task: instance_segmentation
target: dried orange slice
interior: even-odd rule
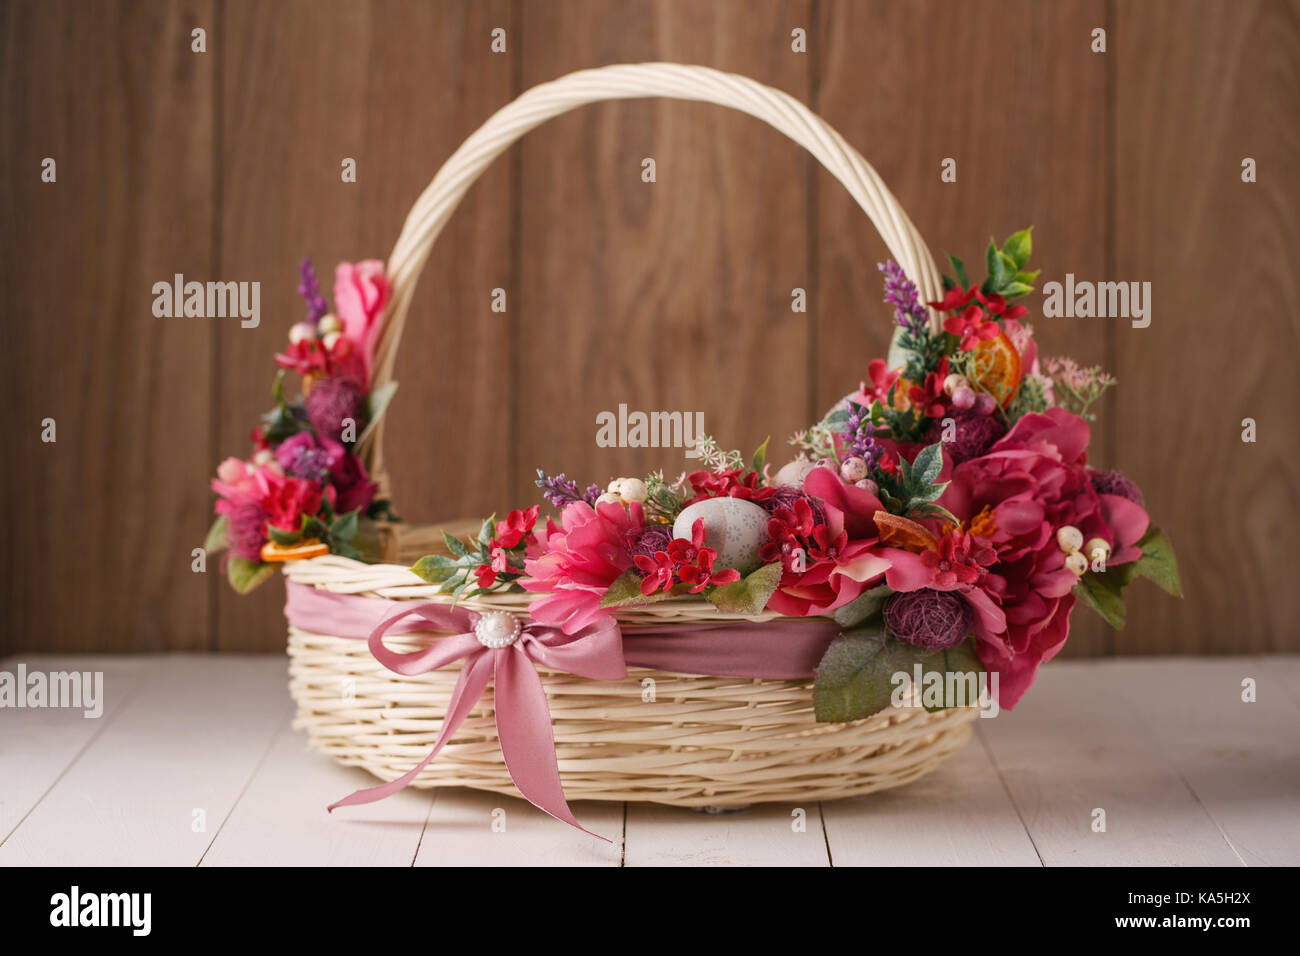
[[[269,563],[276,563],[318,557],[329,553],[329,546],[317,539],[305,539],[290,545],[280,545],[268,540],[262,547],[260,554],[262,561]]]
[[[874,512],[873,517],[879,533],[881,544],[917,553],[927,550],[937,550],[938,541],[926,528],[915,521],[882,510]]]
[[[996,338],[981,341],[974,350],[973,382],[994,397],[1003,408],[1007,407],[1015,396],[1022,378],[1020,354],[1005,332],[1000,332]]]

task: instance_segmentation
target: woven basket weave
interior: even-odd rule
[[[639,800],[687,806],[727,806],[773,801],[830,799],[903,785],[925,774],[968,741],[976,711],[967,707],[930,714],[918,706],[892,708],[864,720],[839,725],[815,722],[810,682],[691,676],[630,667],[627,681],[608,684],[540,670],[548,698],[562,783],[568,799]],[[697,66],[640,63],[583,71],[534,88],[495,114],[451,156],[415,203],[387,265],[394,289],[376,354],[374,387],[391,380],[399,341],[415,286],[433,243],[469,187],[494,159],[527,131],[556,115],[597,101],[654,96],[710,102],[746,112],[768,123],[808,149],[845,187],[869,216],[892,255],[915,281],[924,301],[941,297],[939,274],[924,241],[869,164],[828,125],[788,95],[745,78]],[[408,678],[388,670],[372,657],[364,641],[304,632],[289,626],[290,689],[298,707],[296,726],[307,729],[314,747],[345,764],[363,767],[384,781],[400,777],[424,757],[438,735],[459,670],[454,666]],[[440,528],[386,527],[382,543],[387,564],[366,564],[332,555],[285,566],[292,581],[336,592],[421,601],[444,599],[408,569],[417,557],[442,550]],[[517,793],[500,755],[490,690],[444,751],[416,777],[415,786],[464,786],[512,795]],[[773,614],[731,618],[704,600],[677,599],[619,611],[620,624],[772,619]],[[526,611],[528,595],[497,595],[460,602],[469,608]],[[361,452],[372,474],[384,483],[381,426]],[[439,639],[434,633],[385,638],[392,650],[409,650]]]

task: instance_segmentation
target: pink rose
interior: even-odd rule
[[[390,284],[383,270],[383,264],[376,260],[365,260],[356,264],[342,263],[337,266],[334,293],[334,301],[336,312],[343,325],[343,334],[349,340],[359,356],[364,369],[365,379],[362,386],[368,386],[373,369],[374,354],[381,328],[381,316],[390,294]]]

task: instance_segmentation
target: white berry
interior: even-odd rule
[[[1084,541],[1081,531],[1076,527],[1071,525],[1067,525],[1060,528],[1057,533],[1057,539],[1059,548],[1068,554],[1079,551]]]
[[[1082,576],[1088,569],[1088,562],[1082,553],[1077,550],[1068,554],[1065,559],[1065,567],[1077,576]]]
[[[951,396],[960,388],[969,388],[969,381],[965,376],[955,373],[949,375],[944,379],[943,388],[945,393]]]
[[[1099,538],[1088,539],[1083,551],[1086,555],[1095,559],[1100,551],[1103,558],[1109,556],[1111,551],[1109,543],[1103,539]]]
[[[624,501],[640,503],[645,502],[648,496],[648,490],[645,482],[637,478],[623,478],[621,482],[619,491],[617,492]]]
[[[297,344],[301,342],[314,340],[317,335],[316,327],[307,322],[300,322],[293,325],[289,331],[289,339],[290,343]]]
[[[343,327],[341,321],[336,315],[330,314],[326,314],[320,320],[317,326],[318,331],[322,335],[326,335],[333,332],[341,332]]]

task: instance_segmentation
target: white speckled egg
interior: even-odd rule
[[[688,506],[680,513],[673,526],[674,538],[690,539],[692,526],[697,519],[704,518],[705,545],[718,553],[715,568],[734,568],[744,575],[758,568],[761,563],[759,552],[765,537],[768,515],[764,509],[750,501],[731,497],[721,497],[704,500]]]
[[[801,456],[789,462],[779,469],[773,479],[773,485],[801,488],[805,477],[816,465],[805,457]]]

